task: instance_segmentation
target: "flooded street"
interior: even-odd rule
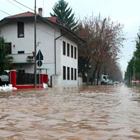
[[[91,87],[71,88],[59,89],[55,89],[31,90],[23,90],[7,93],[0,93],[0,140],[139,140],[140,138],[140,89],[134,87],[130,88],[124,85],[119,86],[111,86]]]

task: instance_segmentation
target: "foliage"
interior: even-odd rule
[[[136,49],[131,60],[128,62],[128,64],[125,74],[125,80],[126,80],[130,83],[131,80],[140,80],[140,33],[138,33],[136,41]]]
[[[78,27],[77,32],[78,33],[80,37],[84,38],[86,41],[86,43],[80,46],[79,47],[79,56],[87,59],[88,60],[85,65],[89,67],[85,69],[85,73],[90,76],[94,80],[99,78],[100,74],[107,74],[107,68],[112,64],[116,65],[117,64],[116,62],[118,58],[118,55],[120,51],[120,48],[124,39],[124,35],[122,31],[123,27],[122,25],[118,23],[112,22],[110,18],[102,18],[101,15],[94,17],[93,15],[90,17],[85,17],[85,19],[81,21]],[[90,68],[90,72],[89,70]]]
[[[4,39],[1,35],[0,37],[0,74],[1,74],[5,71],[3,70],[8,70],[12,68],[12,62],[11,64],[12,57],[7,55],[7,54],[6,50],[7,51],[6,47],[7,47]]]
[[[69,28],[74,30],[77,26],[77,21],[75,21],[75,15],[76,14],[72,13],[72,8],[70,7],[68,7],[68,3],[64,0],[60,0],[56,3],[55,4],[53,8],[53,13],[51,13],[49,14],[53,17],[58,17],[62,25],[65,25],[69,27]]]

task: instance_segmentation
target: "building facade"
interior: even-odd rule
[[[77,86],[78,84],[78,43],[83,41],[79,37],[70,30],[67,28],[59,24],[59,21],[57,21],[57,18],[45,18],[39,15],[37,15],[36,34],[36,46],[37,54],[39,50],[40,50],[43,56],[43,60],[40,60],[42,64],[40,68],[37,64],[37,69],[42,69],[42,73],[46,73],[46,69],[49,76],[50,81],[51,83],[52,76],[56,76],[55,81],[57,78],[57,82],[55,82],[57,86]],[[35,57],[34,49],[35,45],[34,44],[34,13],[29,12],[25,12],[27,13],[24,13],[8,17],[7,17],[0,21],[0,28],[1,34],[4,38],[7,44],[8,48],[9,56],[10,54],[13,58],[13,68],[20,72],[30,73],[34,73],[34,55]],[[38,59],[37,62],[35,63],[38,63]]]

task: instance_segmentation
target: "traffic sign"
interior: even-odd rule
[[[42,50],[39,50],[36,57],[36,60],[43,60],[43,55],[41,51]]]
[[[37,64],[40,68],[42,65],[42,61],[41,60],[37,62]]]

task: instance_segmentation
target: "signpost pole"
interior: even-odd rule
[[[38,60],[37,64],[39,68],[40,67],[42,66],[42,61],[40,60],[43,60],[43,55],[41,51],[39,50],[36,57],[36,60]],[[41,78],[40,80],[41,76],[41,69],[39,69],[39,87],[40,89]]]
[[[40,87],[40,68],[39,70],[39,89]],[[39,55],[39,67],[40,65],[40,60],[41,62],[40,57],[40,52]]]

